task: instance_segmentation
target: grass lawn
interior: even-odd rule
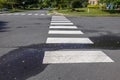
[[[7,11],[11,13],[18,12],[23,12],[25,10],[19,9],[10,9]]]
[[[108,12],[103,11],[99,9],[89,9],[89,11],[88,13],[88,8],[79,8],[75,9],[75,11],[71,11],[67,9],[65,10],[52,10],[55,11],[59,13],[61,13],[65,15],[74,15],[87,16],[120,16],[120,13],[115,13],[111,14]],[[52,11],[51,10],[51,12],[52,12]]]

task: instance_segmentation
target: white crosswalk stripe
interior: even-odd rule
[[[68,50],[63,51],[65,50],[49,51],[45,51],[45,55],[43,61],[44,64],[53,64],[68,63],[109,63],[114,62],[111,58],[107,56],[104,52],[100,51],[92,51],[88,50],[86,51],[76,50],[78,51],[74,50],[66,49]],[[75,35],[79,34],[80,35],[85,34],[82,31],[78,30],[77,26],[74,26],[72,22],[67,19],[66,17],[62,16],[53,16],[52,18],[50,29],[48,33],[50,35],[54,35],[55,33],[55,35],[59,34],[64,35],[64,34],[69,35],[73,34]],[[70,36],[72,37],[66,37],[68,38],[59,36],[57,37],[48,37],[46,41],[47,44],[67,44],[65,45],[70,44],[94,44],[94,42],[93,42],[88,38],[81,38],[77,37],[77,38]],[[56,29],[63,29],[61,30],[55,30]],[[54,29],[54,30],[50,30],[53,29]],[[62,45],[61,47],[63,47]],[[64,29],[66,30],[63,30]]]
[[[14,13],[16,14],[12,14],[15,15],[19,15],[21,13]]]
[[[51,26],[48,28],[53,29],[77,29],[77,27],[75,26]]]
[[[72,22],[70,21],[66,21],[60,20],[62,21],[58,21],[54,20],[56,21],[51,21],[51,23],[60,22]]]
[[[22,15],[27,15],[25,13],[21,13],[23,14],[19,14]]]
[[[45,57],[44,57],[43,62],[44,64],[48,64],[63,63],[92,63],[107,62],[115,62],[107,56],[104,52],[100,51],[46,51],[45,53]]]
[[[86,44],[93,44],[93,42],[88,38],[61,38],[51,37],[53,38],[49,37],[48,38],[46,42],[47,43],[73,43]]]
[[[73,25],[73,23],[51,23],[51,25]]]
[[[37,16],[38,15],[40,14],[33,14]]]
[[[32,13],[27,14],[30,15],[32,15]]]
[[[47,33],[50,34],[83,34],[83,32],[82,31],[78,31],[70,30],[72,31],[64,30],[51,30]]]
[[[42,15],[46,15],[44,14],[39,14]]]
[[[55,18],[57,19],[52,19],[52,21],[70,21],[68,19],[64,19],[64,18],[59,19]]]
[[[26,15],[30,16],[31,15],[38,16],[42,15],[40,16],[50,16],[52,14],[45,14],[33,13],[7,13],[9,14],[5,13],[7,14],[0,14],[0,16],[28,16]]]

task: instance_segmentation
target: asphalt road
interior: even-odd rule
[[[49,34],[48,32],[52,30],[64,30],[60,29],[50,28],[51,20],[51,18],[52,20],[54,15],[48,15],[46,11],[45,10],[42,10],[38,11],[30,11],[22,13],[17,14],[17,15],[13,13],[8,15],[9,14],[0,15],[0,80],[120,80],[120,48],[120,17],[93,17],[71,16],[59,17],[62,19],[67,19],[73,23],[74,23],[74,26],[77,26],[77,29],[75,28],[71,30],[78,31],[80,30],[80,31],[84,33],[85,34],[74,34],[68,33],[71,35],[65,34]],[[71,54],[75,56],[76,58],[78,57],[73,54],[77,54],[74,51],[88,51],[89,55],[85,54],[87,55],[81,54],[85,56],[85,60],[81,62],[74,61],[68,63],[66,59],[66,63],[59,62],[49,63],[50,59],[48,58],[46,56],[47,52],[52,55],[49,51],[50,51],[55,54],[59,55],[58,53],[63,51],[64,52],[60,54],[66,58],[70,57],[64,55],[65,51],[72,51]],[[79,42],[81,38],[86,38],[93,42],[93,44],[69,43],[55,43],[57,37],[62,38],[72,38],[70,39],[76,38],[76,40],[72,40],[70,41],[77,42],[78,37],[79,38],[78,42]],[[103,55],[99,56],[94,60],[93,61],[89,60],[87,60],[92,62],[86,62],[88,57],[95,57],[97,52],[95,52],[95,55],[91,56],[89,51],[101,51]],[[52,37],[54,37],[53,41],[51,41],[52,43],[48,43],[51,42],[48,40]],[[48,63],[43,63],[45,59],[44,60],[45,56]],[[108,58],[104,62],[104,56]],[[68,29],[64,29],[66,33]],[[81,59],[81,58],[78,54],[79,58],[77,60]],[[56,51],[55,53],[51,51]],[[100,59],[101,56],[103,59]],[[97,61],[98,59],[98,62],[94,62]],[[65,41],[64,39],[63,42]]]

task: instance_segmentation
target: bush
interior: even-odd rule
[[[116,14],[114,13],[120,14],[120,10],[104,10],[102,11],[109,12],[111,14]]]
[[[106,4],[100,4],[99,8],[102,9],[106,9]]]
[[[99,8],[99,5],[90,5],[90,4],[86,7],[91,8]]]
[[[77,8],[82,7],[82,4],[80,0],[74,0],[73,2],[72,0],[71,7],[73,8]]]
[[[83,2],[82,5],[82,7],[87,7],[88,3],[89,2]]]

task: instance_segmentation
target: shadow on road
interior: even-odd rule
[[[20,48],[15,50],[14,50],[8,53],[1,57],[0,58],[0,80],[25,80],[30,77],[35,75],[43,71],[47,66],[48,65],[42,64],[44,55],[44,51],[36,49],[28,48]]]
[[[106,49],[111,50],[109,49],[114,50],[120,49],[120,36],[118,35],[102,35],[100,36],[94,37],[90,37],[90,38],[94,43],[95,44],[91,45],[91,48],[95,49],[93,48],[97,49],[95,48],[102,49]]]
[[[65,49],[99,49],[112,50],[116,50],[120,49],[120,36],[114,35],[100,35],[102,36],[89,37],[90,39],[91,40],[95,43],[91,44],[75,44],[77,43],[73,44],[74,43],[70,44],[68,43],[54,44],[55,43],[51,44],[53,43],[49,44],[41,44],[33,45],[25,47],[25,48],[29,48],[42,49],[44,51],[51,51]]]
[[[120,37],[118,36],[113,36],[103,35],[105,36],[90,37],[90,39],[95,43],[93,44],[39,44],[27,46],[18,48],[18,49],[11,51],[1,57],[0,58],[0,80],[25,80],[40,73],[48,66],[47,64],[43,64],[43,60],[45,51],[50,51],[69,49],[109,49],[107,50],[114,49],[112,50],[120,49]]]
[[[9,28],[4,26],[7,25],[8,22],[0,21],[0,32],[6,32],[8,30],[5,30]]]

